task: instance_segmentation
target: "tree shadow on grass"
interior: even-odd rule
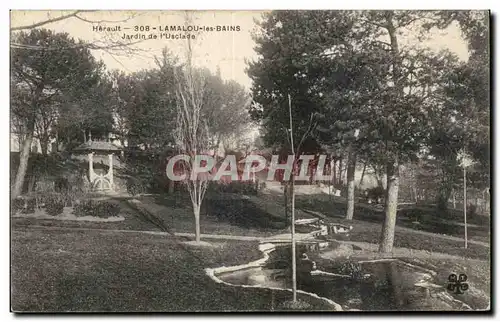
[[[433,207],[412,206],[397,210],[397,226],[433,233],[444,234],[451,236],[460,237],[464,237],[464,227],[456,224],[463,222],[463,218],[452,211],[440,211]],[[297,199],[297,208],[319,212],[330,218],[341,219],[345,219],[346,209],[346,204],[335,199],[331,200],[303,199]],[[371,209],[369,205],[365,205],[355,204],[354,219],[361,221],[373,223],[382,224],[384,220],[385,214],[383,210]],[[489,224],[482,223],[479,227],[468,227],[469,236],[489,236]],[[479,220],[468,220],[469,223],[475,223]]]
[[[314,198],[308,199],[301,199],[296,200],[296,207],[299,209],[316,211],[321,213],[326,216],[332,218],[344,219],[347,211],[347,208],[345,202],[341,202],[337,200],[315,200]],[[384,218],[384,213],[380,211],[363,206],[360,206],[355,204],[354,219],[359,220],[376,223],[382,223]]]
[[[156,203],[163,206],[176,209],[190,207],[191,205],[191,201],[189,196],[190,195],[177,192],[173,194],[164,194],[158,195],[154,197],[155,203]]]
[[[229,223],[236,226],[249,229],[252,228],[263,229],[261,228],[277,230],[286,228],[286,223],[285,218],[281,218],[274,216],[258,206],[254,203],[252,201],[241,198],[242,199],[206,199],[206,211],[207,215]]]

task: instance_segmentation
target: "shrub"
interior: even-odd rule
[[[360,264],[356,262],[352,262],[348,262],[342,263],[340,270],[341,275],[342,274],[351,276],[352,279],[357,280],[362,279],[363,277],[363,273],[362,269],[361,264]]]
[[[58,200],[62,203],[64,207],[71,207],[76,199],[76,195],[72,193],[66,193],[62,194],[58,193],[41,193],[36,196],[36,197],[39,207],[41,206],[45,206],[46,207],[48,203],[52,202],[54,200]]]
[[[26,204],[22,212],[25,214],[31,214],[35,212],[36,204],[36,199],[32,197],[25,199]]]
[[[135,196],[139,194],[144,192],[145,189],[143,183],[136,179],[130,178],[127,181],[127,191],[130,195]]]
[[[106,218],[113,217],[117,217],[120,210],[120,208],[118,204],[110,202],[98,202],[96,206],[94,213],[96,217]]]
[[[467,206],[467,213],[471,216],[477,216],[478,214],[478,207],[476,205],[472,204],[471,204]]]
[[[257,187],[256,183],[249,181],[236,181],[229,183],[221,183],[215,182],[209,185],[210,191],[227,193],[248,194],[250,195],[253,194],[257,194]]]
[[[95,203],[90,200],[85,200],[87,201],[82,201],[76,205],[73,209],[73,213],[76,217],[93,216],[94,216],[95,205],[93,204]]]
[[[79,217],[88,216],[104,218],[114,217],[118,216],[120,209],[119,205],[111,202],[101,201],[96,202],[91,200],[87,200],[81,202],[75,206],[73,212],[75,216]]]
[[[64,177],[58,177],[54,182],[54,190],[59,193],[67,193],[69,190],[70,192],[70,187],[68,179]]]
[[[62,214],[64,207],[64,202],[62,198],[58,198],[56,195],[54,198],[48,199],[45,205],[45,209],[47,214],[52,216],[56,216]]]
[[[26,203],[24,199],[20,198],[17,198],[13,200],[11,204],[11,211],[15,213],[23,211],[25,209]]]
[[[372,188],[366,190],[365,192],[366,198],[375,201],[375,203],[378,203],[382,201],[385,196],[385,189],[382,187],[378,187],[380,186]]]
[[[72,207],[75,202],[77,198],[77,194],[75,192],[69,191],[62,195],[62,198],[66,207]]]

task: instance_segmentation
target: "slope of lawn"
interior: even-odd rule
[[[426,251],[442,253],[475,259],[490,260],[490,256],[491,252],[490,248],[481,245],[473,244],[469,244],[467,249],[464,249],[464,243],[459,241],[450,240],[442,238],[438,235],[432,236],[426,236],[406,231],[400,231],[396,230],[394,240],[394,246]],[[353,241],[367,242],[369,243],[378,244],[380,239],[381,227],[374,227],[371,229],[362,229],[361,225],[352,224],[356,227],[350,232],[349,236],[344,237],[341,235],[335,236],[336,239],[347,239]]]
[[[221,285],[214,282],[205,274],[204,268],[242,264],[261,257],[256,244],[251,242],[229,242],[213,241],[216,248],[204,248],[189,247],[171,238],[141,234],[123,234],[111,232],[50,230],[38,229],[12,230],[11,261],[11,309],[17,312],[59,312],[63,311],[94,312],[110,311],[114,312],[149,311],[161,312],[182,311],[267,311],[275,309],[282,302],[290,299],[291,294],[284,291],[273,291],[261,289],[248,289]],[[330,309],[323,304],[313,303],[313,309]]]
[[[457,210],[449,209],[448,212],[438,211],[434,206],[418,205],[405,205],[398,208],[397,221],[397,226],[433,233],[463,238],[464,234],[463,219],[463,213]],[[345,217],[346,209],[346,203],[344,198],[333,197],[326,195],[314,195],[310,196],[297,196],[296,206],[300,209],[319,212],[337,221]],[[489,242],[490,234],[489,218],[484,216],[470,216],[468,219],[468,237],[480,241]],[[381,225],[384,220],[384,216],[383,207],[377,207],[373,205],[365,204],[358,202],[355,206],[354,219],[368,223],[375,223]]]
[[[286,232],[285,218],[283,209],[275,204],[263,203],[259,202],[259,197],[227,193],[220,193],[215,195],[207,196],[202,205],[200,218],[201,232],[205,234],[216,234],[250,236],[260,236],[265,237]],[[161,219],[168,228],[176,232],[194,232],[194,219],[191,202],[188,195],[175,194],[171,195],[146,196],[138,198],[147,209]]]

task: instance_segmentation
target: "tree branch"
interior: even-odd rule
[[[56,22],[67,19],[73,17],[77,17],[78,12],[79,13],[84,11],[81,10],[76,10],[70,14],[64,15],[56,18],[50,19],[29,25],[15,27],[11,27],[10,30],[13,31],[29,29],[33,29],[47,24]]]
[[[300,152],[300,149],[302,145],[306,138],[312,130],[316,125],[316,123],[313,124],[314,113],[312,113],[310,117],[309,124],[307,129],[304,133],[297,147],[297,154],[301,153]]]

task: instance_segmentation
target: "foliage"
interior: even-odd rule
[[[349,275],[351,278],[356,280],[363,279],[363,274],[362,267],[361,263],[348,261],[343,263],[342,264],[340,268],[340,274],[347,275]]]
[[[65,111],[74,104],[82,109],[90,108],[81,104],[94,95],[88,95],[89,91],[99,85],[103,64],[96,61],[84,42],[75,40],[66,33],[57,33],[44,29],[33,29],[28,32],[21,32],[12,34],[12,40],[19,45],[11,49],[11,119],[15,120],[14,124],[19,125],[20,134],[24,139],[23,146],[21,150],[20,161],[12,193],[13,199],[21,194],[26,173],[32,139],[36,134],[41,140],[42,146],[45,154],[48,141],[53,135],[49,130],[55,128],[56,121],[64,119]]]
[[[114,217],[118,216],[121,207],[117,204],[112,202],[102,201],[84,200],[75,206],[73,210],[74,215],[78,217],[82,217],[87,216],[105,218]]]
[[[30,214],[35,212],[36,204],[36,199],[31,197],[27,198],[26,199],[26,206],[23,212],[24,213],[26,214]]]
[[[70,189],[69,182],[67,178],[63,177],[58,177],[54,182],[54,190],[59,193],[67,193]]]
[[[299,143],[306,132],[313,126],[315,119],[315,114],[325,102],[320,86],[324,80],[322,71],[326,67],[313,63],[305,66],[304,61],[308,60],[308,51],[313,51],[317,49],[316,44],[325,33],[327,27],[323,24],[330,14],[335,16],[335,12],[319,11],[298,12],[294,11],[276,11],[264,15],[260,25],[260,31],[255,34],[256,51],[259,56],[258,61],[250,62],[247,72],[252,80],[252,95],[254,103],[249,110],[253,119],[262,123],[264,141],[268,146],[283,147],[290,149],[290,143],[288,138],[289,120],[289,109],[288,94],[292,98],[292,117],[294,121],[294,142]],[[303,151],[318,151],[319,147],[314,139],[309,139],[304,144]],[[302,27],[300,21],[308,21],[307,27]],[[336,33],[342,34],[343,30],[339,29]]]
[[[120,211],[120,207],[117,203],[102,201],[97,203],[94,213],[96,217],[105,218],[113,217],[117,217]]]
[[[52,196],[46,200],[45,203],[45,210],[48,215],[52,216],[56,216],[62,214],[65,205],[65,201],[57,196]]]
[[[173,76],[172,72],[168,73],[166,70],[172,67],[169,62],[165,61],[164,70],[155,69],[142,71],[127,75],[115,71],[111,74],[114,82],[114,97],[116,102],[114,110],[117,117],[116,132],[119,134],[122,141],[126,139],[129,141],[129,146],[143,145],[149,149],[158,149],[172,144],[173,140],[172,135],[175,124],[175,95],[173,85]]]
[[[384,198],[386,192],[384,188],[379,186],[371,188],[365,190],[365,193],[364,193],[367,199],[369,199],[373,200],[377,203]]]
[[[145,188],[143,183],[142,181],[138,179],[133,177],[129,177],[127,180],[127,191],[130,195],[135,196],[145,192]]]
[[[249,181],[248,182],[236,181],[237,182],[225,183],[211,182],[209,186],[209,191],[212,192],[235,193],[242,194],[256,195],[258,192],[256,183]]]
[[[268,144],[276,143],[282,147],[291,145],[287,140],[287,93],[294,98],[292,114],[300,133],[305,133],[311,123],[315,124],[315,141],[334,153],[350,147],[367,162],[387,167],[388,193],[382,248],[389,251],[392,247],[398,194],[396,182],[401,164],[418,158],[430,141],[430,137],[439,137],[439,131],[447,131],[445,119],[457,109],[447,104],[448,100],[443,93],[450,82],[450,75],[460,67],[457,57],[449,52],[435,52],[425,47],[404,45],[400,38],[410,30],[423,39],[426,32],[439,18],[440,12],[420,11],[389,11],[309,11],[305,14],[289,11],[275,11],[264,15],[256,36],[258,61],[250,63],[248,72],[254,82],[252,92],[256,103],[251,110],[253,117],[262,121]]]
[[[89,216],[93,216],[94,202],[91,200],[83,200],[74,206],[73,210],[73,214],[77,217]]]
[[[11,201],[11,211],[14,213],[22,212],[26,207],[26,200],[23,198],[16,198]]]

